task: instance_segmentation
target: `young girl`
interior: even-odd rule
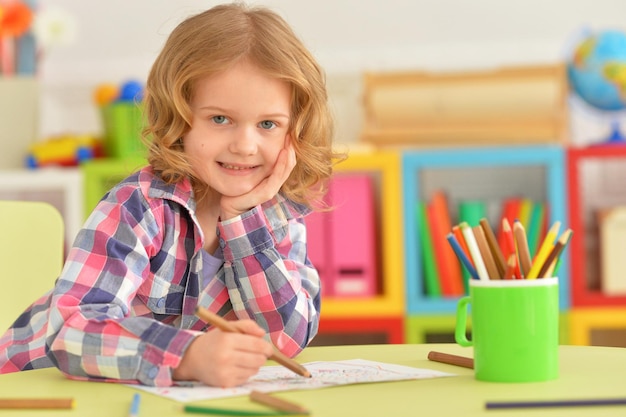
[[[79,232],[53,291],[31,305],[0,340],[0,373],[54,366],[72,378],[168,386],[176,380],[192,380],[223,387],[239,385],[255,374],[272,353],[272,344],[289,357],[297,355],[317,333],[320,308],[320,285],[318,273],[307,257],[304,217],[309,211],[312,193],[331,176],[334,154],[331,147],[332,128],[323,73],[316,61],[281,18],[267,9],[231,4],[217,6],[182,22],[170,35],[148,76],[145,101],[149,165],[121,182],[106,194]],[[194,314],[198,305],[234,321],[241,333],[227,333],[210,328]]]

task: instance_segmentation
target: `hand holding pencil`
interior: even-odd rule
[[[208,323],[215,326],[221,330],[227,332],[236,333],[241,332],[234,324],[211,312],[205,309],[198,307],[196,310],[196,314],[203,320]],[[269,359],[271,359],[291,370],[297,374],[310,379],[311,375],[309,371],[297,362],[283,354],[274,347],[274,352],[270,355]]]
[[[258,372],[260,367],[266,364],[267,360],[274,352],[273,345],[263,338],[265,330],[252,320],[240,320],[232,324],[238,332],[214,331],[208,331],[195,336],[186,348],[179,364],[173,369],[172,376],[174,380],[198,381],[207,385],[225,388],[241,385]]]

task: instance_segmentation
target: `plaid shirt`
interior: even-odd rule
[[[305,225],[303,219],[308,209],[288,201],[281,195],[234,218],[218,223],[217,234],[225,262],[206,287],[202,287],[202,250],[204,238],[194,213],[195,203],[189,181],[167,186],[148,166],[115,186],[96,207],[77,236],[53,290],[35,302],[0,339],[0,373],[54,366],[71,378],[114,381],[162,386],[172,385],[171,371],[179,364],[188,345],[207,325],[194,315],[196,306],[200,305],[229,319],[251,318],[266,330],[272,342],[287,356],[296,356],[318,332],[320,297],[319,275],[307,258]]]

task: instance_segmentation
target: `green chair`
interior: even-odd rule
[[[0,201],[0,280],[2,287],[0,294],[0,334],[4,332],[29,305],[53,287],[55,281],[61,270],[64,258],[64,222],[58,210],[48,203],[32,201],[5,201]]]

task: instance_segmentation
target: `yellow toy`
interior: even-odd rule
[[[61,136],[53,137],[41,142],[36,143],[30,146],[25,163],[27,167],[32,169],[40,167],[53,165],[60,166],[75,166],[79,164],[83,161],[89,160],[102,155],[100,141],[92,136],[86,135],[73,136],[71,135],[63,135]]]

